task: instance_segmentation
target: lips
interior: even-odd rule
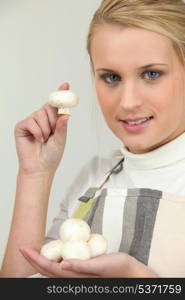
[[[139,117],[131,119],[120,120],[127,123],[130,122],[137,122],[143,120],[148,120],[154,117],[151,116],[149,117],[143,116],[145,117]]]
[[[145,128],[146,128],[150,125],[153,118],[152,116],[150,117],[142,117],[130,119],[122,120],[120,120],[121,125],[122,123],[123,128],[130,132],[134,133],[139,132]]]

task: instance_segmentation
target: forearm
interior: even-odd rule
[[[19,250],[20,247],[26,244],[30,244],[38,248],[40,248],[44,242],[46,223],[48,203],[49,196],[54,175],[52,174],[26,175],[20,172],[19,171],[17,178],[17,185],[14,209],[11,227],[9,237],[2,267],[2,276],[7,277],[26,277],[30,275],[35,273],[35,271],[22,255]]]

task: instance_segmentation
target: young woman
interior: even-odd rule
[[[60,263],[52,262],[39,255],[39,250],[44,242],[45,226],[49,194],[54,174],[63,154],[66,136],[66,116],[57,117],[56,110],[47,105],[15,126],[15,134],[20,165],[14,213],[9,239],[2,268],[3,276],[24,277],[37,273],[50,277],[185,277],[185,269],[185,132],[185,4],[180,0],[104,0],[94,15],[90,26],[87,44],[94,76],[96,91],[101,109],[108,126],[123,144],[120,155],[109,159],[94,158],[80,173],[62,204],[60,212],[48,233],[46,241],[58,238],[59,227],[66,218],[74,216],[84,218],[90,225],[92,231],[102,233],[107,237],[109,246],[107,254],[86,261],[76,260],[65,260]],[[89,210],[82,214],[80,202],[88,204],[89,199],[94,199]],[[65,84],[61,88],[68,89],[69,85]],[[34,187],[32,195],[28,192]]]

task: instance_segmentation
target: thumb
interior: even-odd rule
[[[67,133],[67,125],[69,117],[69,115],[61,115],[58,119],[56,123],[55,131],[53,137],[53,138],[56,144],[60,145],[65,146],[66,139]]]
[[[58,90],[69,90],[70,86],[68,82],[67,82],[63,83],[63,84],[59,86]]]
[[[73,259],[66,259],[61,262],[61,268],[69,271],[82,273],[87,274],[98,275],[96,274],[102,275],[104,271],[104,269],[108,268],[104,262],[104,259],[102,262],[100,257],[103,257],[103,255],[101,255],[97,258],[92,258],[87,260]]]

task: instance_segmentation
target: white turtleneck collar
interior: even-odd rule
[[[142,169],[153,169],[165,167],[169,165],[185,159],[185,133],[183,133],[175,139],[168,143],[152,151],[142,154],[135,154],[130,152],[123,146],[121,147],[121,151],[125,158],[124,164],[126,168],[133,169],[141,170]]]

